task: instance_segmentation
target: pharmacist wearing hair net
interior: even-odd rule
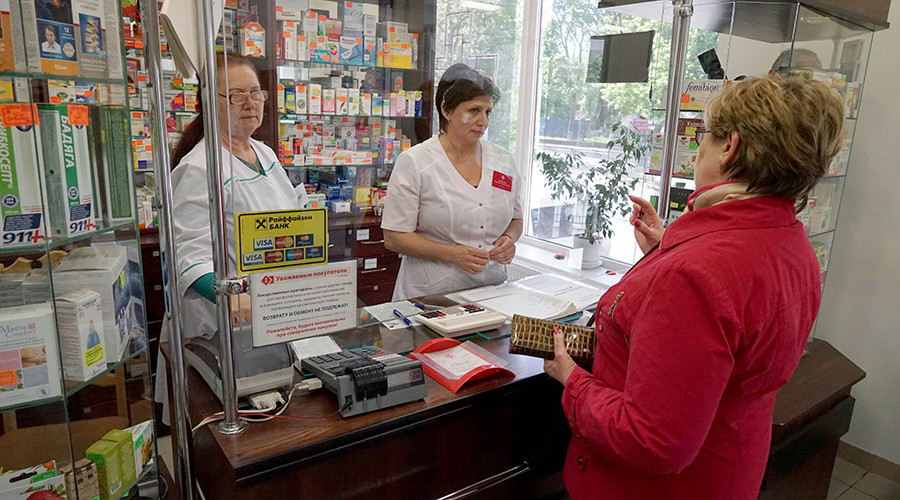
[[[222,147],[227,265],[230,271],[237,271],[234,219],[235,213],[303,208],[308,200],[303,184],[293,187],[272,149],[250,137],[262,123],[263,105],[268,95],[261,87],[257,73],[251,61],[245,57],[233,54],[218,54],[217,60],[220,136],[217,141]],[[201,336],[210,339],[217,331],[216,300],[212,287],[213,281],[212,237],[209,215],[209,196],[207,186],[206,150],[201,113],[188,127],[172,154],[173,217],[177,258],[178,292],[182,305],[183,335],[185,339]],[[250,322],[250,300],[247,294],[232,297],[232,322]],[[167,402],[165,378],[157,381],[156,401]],[[157,371],[162,377],[165,369]]]
[[[515,245],[523,230],[520,196],[521,177],[510,152],[483,139],[494,103],[499,99],[499,93],[492,81],[464,64],[455,64],[445,71],[438,86],[436,100],[441,133],[403,152],[397,159],[388,187],[382,222],[386,247],[404,255],[393,295],[393,300],[453,291],[500,283],[506,280],[506,267],[515,255]]]

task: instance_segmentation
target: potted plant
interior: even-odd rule
[[[584,248],[583,267],[595,267],[601,264],[599,257],[600,247],[599,242],[612,236],[612,220],[615,215],[627,215],[631,207],[628,197],[639,179],[628,178],[628,169],[640,161],[648,149],[647,139],[643,134],[621,123],[611,125],[612,136],[607,143],[608,149],[616,151],[615,156],[586,161],[584,153],[550,154],[543,152],[537,153],[536,158],[542,163],[542,169],[552,193],[552,199],[566,199],[584,207],[584,229],[574,236],[576,248]]]

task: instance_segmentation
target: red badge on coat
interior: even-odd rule
[[[492,184],[493,186],[506,191],[511,192],[513,179],[512,176],[504,174],[498,171],[494,171]]]

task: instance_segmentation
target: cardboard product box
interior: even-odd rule
[[[322,114],[322,92],[321,85],[317,84],[309,84],[309,113],[315,115]]]
[[[106,26],[105,17],[106,0],[73,0],[72,5],[72,14],[76,37],[75,47],[77,55],[79,76],[87,78],[108,78],[109,71],[107,57],[107,53],[112,50],[118,51],[119,47],[111,48],[106,45],[106,32],[110,30],[117,30],[119,25]]]
[[[383,102],[381,94],[377,92],[373,92],[371,95],[371,116],[384,116]]]
[[[77,248],[61,259],[54,271],[53,282],[56,293],[67,293],[83,288],[92,290],[100,294],[103,317],[103,338],[104,350],[107,363],[117,363],[127,350],[131,333],[128,329],[131,292],[126,271],[128,261],[126,247],[117,245],[94,245],[89,247]]]
[[[55,10],[55,19],[45,19],[37,17],[37,6],[42,4],[38,2],[17,2],[22,10],[14,9],[10,11],[13,35],[14,39],[21,40],[22,33],[17,33],[19,25],[24,27],[25,52],[27,53],[27,69],[32,72],[37,72],[57,75],[78,76],[77,39],[71,2],[63,2]]]
[[[0,103],[11,102],[15,102],[15,87],[13,81],[4,80],[0,80]]]
[[[359,2],[344,1],[339,3],[339,9],[338,13],[343,23],[343,35],[354,37],[363,37],[364,25],[363,5]]]
[[[266,57],[265,46],[266,33],[263,26],[255,21],[244,23],[240,30],[240,34],[241,54],[250,57]]]
[[[400,42],[404,43],[407,41],[408,31],[408,27],[407,23],[397,22],[383,22],[378,24],[377,29],[377,35],[383,38],[386,43],[391,43]]]
[[[342,35],[343,27],[343,23],[340,19],[321,16],[319,17],[320,35],[325,36],[328,41],[339,42],[339,40]]]
[[[365,116],[370,116],[372,113],[372,93],[360,93],[360,115]]]
[[[85,453],[86,457],[97,465],[101,500],[109,500],[118,498],[136,479],[133,444],[131,432],[120,430],[111,430],[102,439],[89,446]]]
[[[0,0],[0,71],[15,71],[24,69],[24,53],[22,45],[22,35],[21,28],[16,27],[14,31],[11,17],[11,0]],[[14,1],[12,4],[19,8]]]
[[[0,309],[0,410],[6,407],[61,395],[58,349],[56,331],[56,325],[52,309],[48,303]]]
[[[92,128],[95,151],[99,210],[103,220],[108,224],[114,224],[132,221],[134,217],[134,204],[135,194],[128,149],[130,135],[127,129],[128,119],[127,110],[122,106],[104,105],[90,107],[92,123],[100,125]]]
[[[292,20],[287,20],[282,22],[281,41],[282,47],[281,54],[284,59],[293,60],[297,60],[298,56],[297,31],[295,22]]]
[[[66,380],[85,381],[104,371],[106,366],[101,333],[103,328],[103,319],[100,294],[85,288],[57,297],[56,304],[60,343],[63,356],[63,372]]]
[[[308,100],[307,85],[299,85],[296,87],[295,96],[296,103],[295,105],[297,114],[308,114]]]
[[[336,96],[335,89],[322,89],[322,114],[335,114],[336,106]]]
[[[423,95],[422,91],[414,91],[414,116],[419,117],[423,116],[422,102],[423,104]]]
[[[323,36],[318,36],[313,40],[311,39],[308,44],[309,57],[309,61],[314,62],[332,62],[330,49],[326,42],[326,38]]]
[[[0,104],[0,168],[0,248],[39,244],[44,242],[47,237],[46,221],[43,209],[43,201],[46,197],[43,183],[39,182],[38,167],[41,162],[40,155],[40,136],[34,125],[34,107],[26,104]],[[37,139],[38,147],[34,144]]]
[[[303,34],[299,34],[296,38],[297,52],[297,59],[303,61],[309,61],[310,54],[309,49],[307,42],[307,36]]]
[[[348,99],[348,114],[352,116],[358,116],[360,113],[360,94],[359,90],[354,88],[355,89],[347,89]]]
[[[411,69],[412,67],[412,48],[411,44],[405,43],[390,43],[390,67],[396,68]]]
[[[303,12],[309,8],[309,0],[278,0],[275,10],[276,10],[276,19],[281,20],[298,20],[302,19]]]
[[[705,80],[684,80],[682,87],[681,110],[691,110],[702,111],[707,103],[714,95],[730,86],[731,81],[703,79]]]
[[[419,34],[415,33],[410,33],[410,46],[412,50],[411,59],[412,57],[411,66],[414,70],[419,68],[418,59],[419,61]]]
[[[150,420],[140,423],[124,430],[131,433],[132,439],[135,472],[138,477],[146,467],[153,461],[155,454],[155,437],[153,431],[153,422]]]
[[[7,500],[21,499],[26,500],[38,498],[55,499],[75,499],[74,491],[68,492],[63,475],[57,469],[54,461],[50,461],[40,465],[7,473],[0,476],[0,498]],[[38,492],[48,492],[43,494]]]
[[[316,11],[306,10],[301,15],[302,18],[300,27],[301,31],[308,36],[319,37],[318,13]]]
[[[23,305],[38,304],[48,302],[51,298],[50,276],[46,269],[32,269],[25,277],[21,284],[20,292],[21,290]]]
[[[361,37],[347,36],[340,36],[340,61],[345,64],[358,65],[363,65],[363,42]]]
[[[277,111],[283,114],[286,112],[285,101],[285,90],[284,85],[280,84],[276,86],[276,103]]]
[[[296,88],[292,85],[286,85],[284,88],[284,103],[285,101],[284,109],[286,114],[296,114]]]
[[[23,284],[27,277],[27,273],[4,273],[0,275],[0,308],[18,307],[26,305],[23,292]]]
[[[377,54],[376,52],[374,38],[367,36],[363,37],[363,60],[362,64],[365,66],[375,66],[377,59]]]
[[[96,227],[96,210],[93,177],[94,167],[91,154],[90,136],[91,132],[88,106],[83,105],[38,104],[42,153],[43,177],[47,186],[49,225],[54,237],[70,237],[94,231]]]
[[[99,477],[96,464],[85,457],[75,462],[74,467],[70,464],[61,468],[59,473],[65,477],[66,491],[72,499],[77,490],[78,498],[85,499],[90,499],[99,498],[100,494]]]
[[[336,105],[335,112],[336,115],[348,115],[348,94],[347,89],[343,88],[336,88],[335,91],[335,101]]]
[[[377,16],[373,14],[363,14],[363,36],[368,37],[375,37],[377,29]]]

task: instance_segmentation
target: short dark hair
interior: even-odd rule
[[[437,87],[437,97],[435,101],[438,113],[440,132],[446,131],[447,121],[442,112],[442,104],[447,113],[451,113],[456,107],[462,103],[481,96],[489,96],[495,104],[500,98],[500,92],[490,77],[482,75],[467,65],[459,63],[451,66],[445,70]]]

